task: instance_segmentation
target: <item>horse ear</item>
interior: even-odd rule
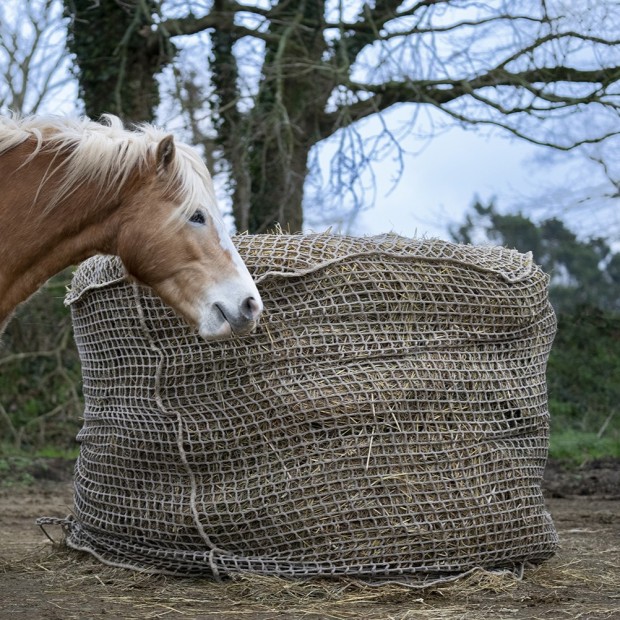
[[[175,157],[175,150],[174,139],[172,135],[168,135],[158,143],[156,158],[158,171],[166,171]]]

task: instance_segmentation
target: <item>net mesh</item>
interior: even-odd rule
[[[258,330],[247,338],[207,344],[146,289],[127,282],[119,260],[109,257],[90,258],[77,271],[68,297],[82,363],[85,403],[80,455],[76,466],[74,515],[68,522],[68,543],[114,565],[166,573],[219,575],[239,571],[286,576],[356,575],[374,579],[437,580],[475,568],[510,568],[551,557],[558,542],[553,523],[545,510],[540,485],[548,449],[548,418],[545,369],[556,321],[547,296],[548,279],[528,256],[502,248],[475,247],[390,236],[358,238],[322,234],[237,236],[235,243],[258,284],[266,307]]]

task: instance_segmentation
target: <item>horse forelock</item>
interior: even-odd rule
[[[59,157],[57,164],[48,169],[41,183],[41,187],[61,169],[61,176],[55,194],[47,198],[47,210],[52,208],[84,183],[91,183],[102,192],[120,193],[128,180],[137,171],[142,174],[149,164],[153,162],[158,143],[169,134],[154,125],[142,124],[133,129],[126,129],[118,116],[104,115],[102,124],[83,118],[68,118],[51,116],[11,117],[0,117],[0,155],[31,138],[35,143],[34,149],[26,161],[32,160],[43,150]],[[172,193],[177,192],[179,207],[176,215],[184,216],[200,205],[215,213],[217,209],[211,178],[204,163],[193,147],[176,141],[176,154],[167,178],[166,190]]]
[[[169,183],[178,193],[180,204],[176,215],[183,219],[192,214],[195,209],[199,207],[206,208],[211,215],[216,219],[221,217],[218,207],[211,177],[204,162],[194,148],[182,142],[176,142],[176,155],[173,161],[171,173],[169,177]]]

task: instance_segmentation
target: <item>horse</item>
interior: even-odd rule
[[[99,123],[84,117],[68,118],[50,116],[0,117],[0,334],[17,306],[28,298],[53,275],[96,254],[118,254],[130,279],[152,288],[159,297],[189,323],[207,341],[249,334],[255,327],[264,306],[255,284],[228,234],[218,208],[210,174],[196,150],[153,125],[143,124],[128,129],[117,116],[104,115]]]

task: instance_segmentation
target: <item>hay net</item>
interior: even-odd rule
[[[286,576],[356,575],[371,579],[439,580],[476,568],[511,568],[552,556],[558,540],[542,498],[540,485],[549,445],[545,369],[556,321],[547,296],[548,279],[528,256],[504,249],[461,246],[434,240],[413,240],[395,236],[356,238],[322,234],[238,236],[234,241],[258,283],[266,308],[258,330],[247,338],[208,344],[147,290],[126,281],[120,261],[106,256],[89,259],[77,271],[68,297],[82,362],[85,404],[80,455],[76,466],[74,515],[67,523],[69,546],[91,552],[106,563],[165,573],[221,575],[241,571]]]

